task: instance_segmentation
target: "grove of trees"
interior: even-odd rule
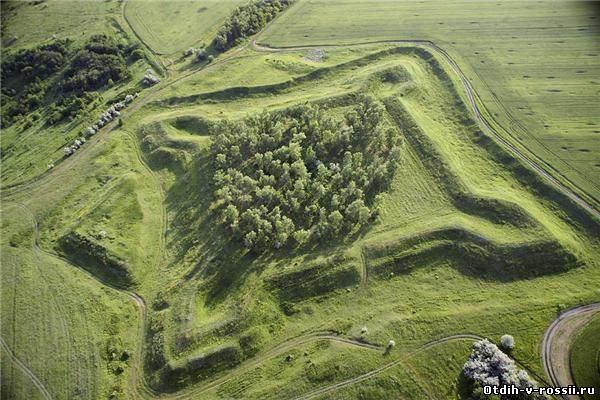
[[[381,201],[381,193],[389,184],[400,156],[399,133],[386,125],[383,106],[369,97],[357,99],[355,107],[341,118],[335,118],[323,107],[306,105],[279,112],[264,113],[239,121],[222,121],[216,125],[212,153],[215,169],[214,180],[214,207],[218,212],[220,221],[233,236],[242,241],[247,248],[257,250],[293,245],[302,245],[315,240],[337,236],[357,230],[375,216]]]
[[[74,117],[97,97],[95,92],[104,87],[111,86],[118,82],[129,78],[128,64],[140,57],[136,46],[123,44],[106,35],[93,35],[82,48],[74,49],[71,40],[58,40],[35,48],[27,49],[3,57],[1,73],[2,99],[2,126],[8,126],[26,114],[40,109],[43,105],[47,106],[48,114],[47,121],[52,124],[69,117]]]
[[[257,33],[281,11],[288,7],[292,2],[292,0],[258,0],[237,8],[232,15],[222,26],[218,32],[213,42],[215,49],[219,51],[224,51],[236,45],[240,40]]]

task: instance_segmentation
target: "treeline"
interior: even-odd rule
[[[301,245],[322,238],[336,236],[359,229],[375,216],[381,201],[380,193],[389,184],[400,156],[399,137],[396,131],[384,124],[384,108],[370,98],[360,98],[354,109],[337,119],[328,114],[326,109],[316,106],[304,106],[280,112],[266,113],[240,121],[219,123],[215,128],[216,133],[212,147],[212,155],[216,170],[213,181],[215,189],[213,206],[218,210],[221,223],[249,249],[279,248],[288,244]]]
[[[257,33],[280,12],[288,7],[294,1],[290,0],[259,0],[237,8],[229,19],[223,25],[218,32],[213,42],[214,48],[219,51],[224,51],[236,45],[242,40],[247,37]]]
[[[67,118],[74,117],[97,97],[95,92],[102,88],[111,86],[115,83],[129,78],[128,64],[143,57],[143,53],[135,45],[131,46],[118,43],[112,38],[105,35],[95,35],[90,38],[83,48],[74,49],[70,39],[60,40],[31,49],[22,50],[13,55],[6,56],[2,63],[1,73],[2,99],[2,127],[8,126],[24,116],[46,106],[48,110],[47,121],[52,124]],[[40,118],[39,113],[34,113],[34,119]]]

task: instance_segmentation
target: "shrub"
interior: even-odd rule
[[[510,351],[514,348],[515,342],[513,336],[506,334],[501,337],[500,342],[501,347],[505,350]]]
[[[201,62],[207,59],[208,55],[205,49],[198,49],[196,53],[196,60]]]
[[[213,46],[219,51],[224,51],[234,46],[241,40],[258,32],[280,12],[287,8],[293,2],[290,0],[276,0],[270,1],[258,0],[237,8],[229,19],[222,25],[213,41]]]

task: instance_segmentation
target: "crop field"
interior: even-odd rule
[[[600,148],[596,139],[600,130],[597,118],[597,105],[599,101],[600,70],[598,38],[600,27],[597,4],[593,2],[564,2],[544,1],[532,2],[424,1],[419,2],[397,1],[364,2],[357,0],[345,1],[323,1],[306,0],[299,2],[264,31],[257,40],[261,43],[276,46],[295,46],[349,44],[390,40],[432,40],[453,56],[477,90],[485,107],[493,118],[508,131],[517,144],[525,148],[598,204],[600,197]],[[339,22],[339,15],[344,15],[343,22]]]
[[[94,1],[80,2],[77,7],[73,7],[74,1],[52,0],[37,3],[22,1],[2,1],[2,20],[3,24],[2,39],[3,49],[17,49],[51,41],[54,38],[64,38],[68,37],[79,42],[89,35],[115,30],[114,19],[121,12],[118,2]]]
[[[221,24],[234,8],[241,4],[242,0],[230,0],[222,1],[218,0],[184,1],[180,0],[174,1],[166,7],[164,1],[150,0],[135,0],[126,3],[125,16],[130,23],[131,27],[150,48],[157,53],[168,55],[183,51],[190,47],[196,46],[200,43],[208,44]]]
[[[1,393],[3,399],[470,399],[472,384],[461,372],[475,342],[485,338],[498,345],[503,334],[513,335],[516,345],[507,354],[541,386],[557,384],[546,368],[545,331],[567,308],[600,303],[600,227],[596,199],[598,147],[595,136],[600,68],[594,56],[599,31],[584,3],[538,2],[534,13],[526,2],[377,2],[300,0],[275,18],[265,30],[204,62],[174,58],[184,49],[208,42],[239,2],[193,1],[170,2],[142,1],[83,3],[83,9],[94,7],[110,10],[119,29],[97,28],[126,44],[139,41],[145,57],[127,64],[131,77],[99,91],[99,99],[81,116],[48,127],[45,113],[28,128],[23,121],[2,129],[0,272]],[[213,154],[225,126],[235,128],[231,149],[247,146],[245,124],[260,120],[266,133],[268,117],[318,110],[342,126],[368,101],[380,108],[378,126],[397,140],[399,160],[377,199],[378,209],[363,226],[300,245],[278,243],[261,252],[234,237],[219,212],[217,170],[225,154]],[[596,383],[591,347],[598,330],[597,317],[580,330],[570,346],[574,380],[582,386]],[[135,90],[140,92],[115,120],[94,134],[74,155],[62,157],[63,147],[81,134],[109,104]],[[517,155],[521,151],[556,171],[560,187]],[[147,67],[165,68],[154,86],[140,84]],[[282,119],[259,140],[274,140],[286,122]],[[448,52],[449,57],[428,42],[374,42],[399,39],[428,39]],[[477,93],[475,100],[458,72],[462,71]],[[237,162],[258,167],[259,156]],[[28,6],[28,13],[41,12],[44,3]],[[346,125],[349,138],[361,131]],[[584,201],[565,191],[574,188]],[[555,111],[573,112],[568,118]]]

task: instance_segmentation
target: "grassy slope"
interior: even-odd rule
[[[109,371],[106,349],[107,343],[117,343],[123,349],[134,349],[137,322],[137,315],[130,301],[125,295],[98,285],[93,279],[63,262],[46,254],[31,249],[32,231],[30,215],[20,207],[5,202],[2,211],[3,234],[2,253],[2,337],[11,350],[43,383],[54,398],[96,399],[116,390],[124,390],[125,375],[117,376]],[[2,396],[9,398],[33,398],[40,395],[15,364],[3,362],[2,372],[3,380]]]
[[[600,342],[600,316],[597,316],[577,333],[576,337],[572,344],[570,359],[573,376],[577,385],[581,387],[595,387],[597,391],[600,386],[600,349],[594,348],[593,344]],[[592,396],[585,396],[586,399],[592,399]]]
[[[480,93],[485,104],[495,118],[536,155],[598,201],[600,197],[600,183],[597,178],[600,165],[600,149],[595,138],[600,129],[595,104],[599,103],[598,88],[600,80],[598,37],[600,30],[594,4],[589,2],[564,2],[542,1],[534,5],[512,1],[496,2],[470,1],[446,2],[405,2],[315,1],[303,0],[284,14],[261,35],[259,41],[276,46],[349,43],[393,39],[431,39],[454,56]],[[338,22],[340,13],[344,15],[343,23]]]
[[[242,0],[230,0],[174,1],[166,8],[164,2],[155,0],[145,1],[136,0],[128,2],[125,9],[127,19],[135,31],[152,50],[158,53],[168,55],[183,51],[192,46],[196,46],[202,43],[208,45],[224,19],[228,17],[234,8],[241,4]]]
[[[154,106],[140,124],[192,115],[210,119],[245,115],[265,107],[274,108],[364,88],[370,72],[399,63],[411,70],[417,89],[406,91],[402,99],[451,167],[473,192],[488,196],[514,199],[534,217],[538,224],[525,229],[499,225],[459,212],[453,207],[422,165],[413,149],[408,148],[391,193],[387,197],[381,220],[364,238],[352,245],[337,245],[331,250],[348,248],[347,255],[356,255],[363,243],[380,243],[443,226],[462,226],[493,238],[497,242],[527,241],[533,238],[553,237],[583,257],[588,267],[557,276],[547,276],[525,281],[478,276],[461,273],[460,263],[436,261],[427,268],[421,268],[389,280],[371,280],[367,292],[357,291],[301,301],[295,307],[299,312],[285,319],[284,328],[276,321],[272,344],[310,329],[323,329],[344,326],[343,332],[355,331],[365,324],[369,326],[371,342],[384,344],[391,336],[401,343],[421,343],[427,339],[468,331],[496,338],[505,332],[513,333],[521,345],[515,353],[531,371],[541,373],[538,357],[539,339],[557,304],[568,304],[595,297],[593,282],[598,279],[598,269],[594,260],[597,250],[586,236],[554,214],[496,162],[464,132],[459,111],[453,109],[447,90],[418,59],[401,57],[383,57],[365,68],[337,70],[325,79],[307,83],[274,96],[270,95],[234,98],[224,103],[198,100],[179,102],[174,107]],[[173,241],[176,249],[184,255],[176,261],[173,270],[188,277],[183,287],[173,290],[167,334],[171,341],[182,332],[197,332],[198,348],[205,349],[238,336],[236,332],[210,336],[210,328],[216,321],[230,319],[236,304],[244,301],[254,318],[272,319],[271,301],[259,277],[292,270],[305,259],[302,254],[278,257],[271,261],[259,259],[248,265],[232,256],[220,261],[221,268],[230,265],[222,272],[197,273],[208,268],[206,259],[223,258],[215,239],[201,234],[207,225],[204,212],[183,216],[187,206],[181,201],[193,199],[192,204],[207,204],[206,194],[200,194],[206,184],[206,167],[202,166],[203,150],[197,150],[196,162],[189,163],[188,174],[173,174],[172,169],[162,168],[163,173],[174,185],[165,189],[174,197],[169,220],[175,223],[181,219],[185,230],[173,224],[173,236],[192,235],[195,247],[188,249]],[[289,54],[248,56],[243,62],[229,64],[224,70],[234,76],[243,72],[242,83],[247,86],[263,83],[270,71],[268,60],[301,60],[304,52],[293,52]],[[192,81],[175,86],[164,97],[218,90],[217,82],[208,71]],[[271,390],[282,395],[289,394],[282,384],[268,383],[269,374],[261,370],[260,374],[250,373],[243,386],[249,397]],[[351,59],[359,54],[332,50],[328,55],[334,60]],[[370,88],[375,95],[389,95],[389,87]],[[360,361],[373,367],[382,361],[366,357]],[[237,82],[228,81],[220,87],[236,86]],[[456,375],[438,378],[452,382]],[[171,356],[190,354],[188,350]],[[302,391],[319,385],[309,384]],[[185,136],[184,131],[177,131],[179,137]],[[330,379],[343,379],[342,375]]]
[[[58,164],[63,156],[63,147],[72,144],[75,139],[82,136],[85,129],[98,119],[99,115],[108,108],[107,104],[123,99],[125,95],[143,89],[140,82],[149,64],[143,59],[133,63],[130,67],[132,78],[128,81],[121,82],[108,89],[99,90],[101,98],[79,118],[72,121],[67,120],[52,126],[44,124],[48,113],[41,109],[41,118],[26,128],[24,119],[2,130],[1,137],[3,154],[1,179],[2,185],[13,185],[27,181],[45,172],[51,163]],[[73,40],[72,50],[82,46],[90,35],[102,33],[112,36],[120,43],[130,43],[132,38],[125,33],[117,22],[121,11],[118,3],[97,1],[79,2],[76,9],[72,1],[49,1],[36,6],[23,2],[16,2],[6,18],[6,30],[3,34],[3,40],[11,37],[13,30],[18,35],[19,39],[11,45],[2,47],[3,53],[16,51],[22,47],[32,47],[52,40],[50,32],[55,32],[59,39],[69,38]]]
[[[236,340],[251,327],[260,327],[269,333],[256,359],[261,361],[256,368],[234,376],[235,380],[208,393],[188,395],[192,398],[279,395],[299,394],[376,368],[434,338],[470,331],[496,339],[504,333],[512,333],[519,344],[514,354],[533,372],[541,373],[538,351],[539,341],[558,304],[569,305],[596,299],[599,278],[597,239],[567,222],[548,202],[541,201],[475,143],[452,103],[452,96],[421,60],[410,56],[388,56],[358,67],[336,69],[321,79],[307,81],[290,90],[222,100],[188,100],[171,107],[156,103],[127,118],[125,128],[97,138],[97,142],[66,162],[68,169],[50,174],[47,179],[8,200],[25,203],[40,220],[42,248],[51,250],[59,237],[72,228],[88,235],[102,229],[109,233],[105,246],[128,259],[138,285],[136,289],[148,302],[150,318],[163,320],[167,358],[177,360]],[[239,254],[237,247],[226,244],[207,211],[210,195],[207,147],[211,139],[193,124],[179,126],[172,118],[187,116],[208,118],[236,118],[268,108],[279,108],[311,100],[357,91],[367,91],[380,98],[403,93],[399,98],[423,129],[451,170],[472,193],[513,200],[534,217],[535,223],[522,228],[497,223],[456,209],[417,150],[406,144],[405,157],[385,202],[381,219],[361,239],[332,243],[329,247],[256,259]],[[459,260],[423,259],[411,270],[392,277],[371,277],[366,288],[334,291],[320,297],[307,297],[293,302],[294,315],[283,314],[278,293],[266,285],[272,277],[295,271],[337,252],[345,253],[349,264],[358,268],[363,245],[389,243],[433,229],[457,226],[490,238],[497,243],[525,243],[533,239],[555,239],[582,258],[585,266],[569,272],[522,280],[470,272]],[[355,59],[375,50],[369,46],[357,49],[328,51],[324,63],[306,62],[304,51],[278,55],[243,53],[245,58],[218,69],[204,71],[164,92],[163,101],[235,86],[277,83],[321,67]],[[342,398],[381,394],[381,389],[410,398],[409,393],[453,397],[450,389],[468,352],[468,344],[451,344],[427,352],[367,383],[348,387],[336,395]],[[108,373],[88,363],[89,355],[102,350],[103,327],[112,324],[109,314],[87,312],[87,328],[77,322],[82,313],[71,311],[71,305],[103,288],[83,275],[85,285],[72,277],[80,273],[62,264],[63,275],[58,290],[68,294],[63,311],[50,309],[43,314],[54,322],[66,318],[74,327],[71,334],[96,338],[84,354],[78,375],[96,377],[95,386],[104,397],[115,379]],[[333,329],[348,335],[357,335],[363,325],[369,327],[368,341],[383,345],[392,337],[399,344],[389,358],[337,344],[305,344],[270,356],[267,351],[285,340],[313,330]],[[372,85],[370,73],[395,65],[404,65],[412,73],[413,86]],[[56,370],[41,379],[55,390],[58,398],[69,398],[63,359],[56,359]],[[123,297],[125,311],[113,313],[117,326],[127,325],[129,331],[118,334],[127,343],[133,343],[135,324],[131,301]],[[52,355],[53,343],[42,342],[37,349],[15,341],[16,354],[29,363],[40,354]],[[17,251],[2,251],[17,263],[27,264],[33,255],[27,233],[17,242]],[[112,309],[116,294],[94,296],[94,305]],[[29,391],[17,371],[13,375],[18,397],[29,398]],[[160,312],[150,307],[159,290],[170,306]],[[3,236],[10,238],[28,226],[3,225]],[[446,371],[433,371],[430,366],[450,358],[452,367]],[[42,290],[46,282],[33,275],[30,292]],[[42,332],[45,320],[38,318],[28,321],[34,330]],[[163,206],[167,212],[168,233],[163,240]],[[17,309],[29,307],[23,297],[17,296]],[[304,351],[317,367],[304,367]],[[1,312],[7,319],[21,316],[11,310]],[[294,364],[283,361],[290,351],[296,356]],[[183,334],[190,334],[191,343],[181,346]],[[223,321],[239,321],[240,325],[229,327]],[[57,347],[72,341],[56,338]],[[4,212],[15,212],[6,202],[2,207]],[[147,146],[149,140],[156,140],[157,148]],[[46,295],[43,307],[53,306]],[[161,122],[162,129],[150,123]]]
[[[97,1],[87,1],[76,4],[72,1],[50,0],[36,5],[32,2],[16,1],[2,2],[3,24],[2,46],[3,51],[35,46],[51,40],[53,35],[60,39],[71,38],[81,46],[89,36],[104,32],[112,32],[114,18],[120,11],[120,6],[118,2]]]
[[[139,359],[138,313],[130,298],[95,281],[74,266],[38,251],[31,252],[31,218],[14,203],[22,203],[37,216],[40,226],[40,247],[53,253],[56,239],[73,228],[87,235],[104,229],[108,234],[103,244],[111,251],[126,258],[136,281],[142,282],[160,257],[161,213],[159,196],[150,173],[140,165],[130,136],[122,131],[115,132],[83,150],[79,158],[70,159],[70,168],[43,181],[38,186],[4,199],[2,207],[3,239],[15,241],[16,248],[2,244],[2,286],[16,290],[3,290],[3,337],[17,356],[36,373],[56,398],[105,398],[115,390],[120,393],[131,389],[129,367]],[[106,343],[112,337],[133,355],[123,374],[117,376],[110,371],[106,354]],[[28,398],[29,386],[18,386],[6,386],[16,398]],[[9,367],[2,372],[15,370],[14,366]],[[132,209],[139,210],[133,219]]]

